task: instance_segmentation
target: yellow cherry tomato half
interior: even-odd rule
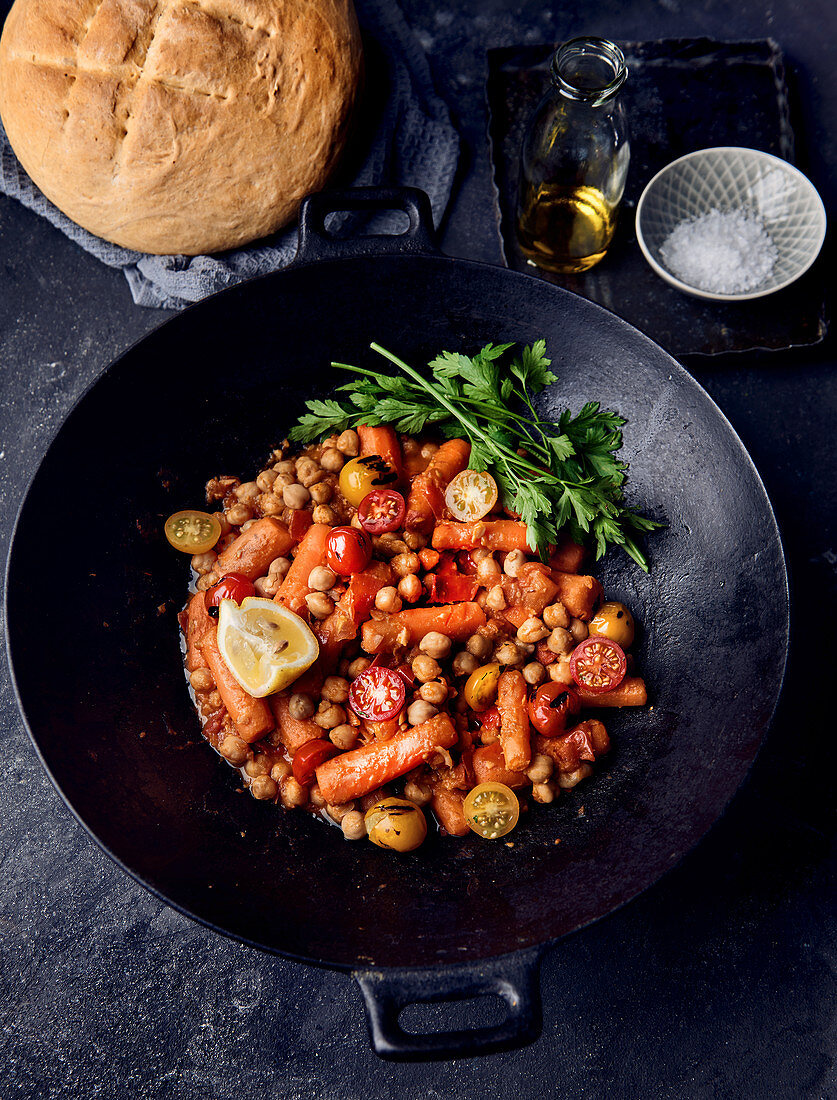
[[[388,797],[376,802],[367,812],[364,819],[369,838],[377,846],[403,852],[412,851],[421,845],[427,834],[427,826],[425,817],[421,809],[417,804],[402,798]]]
[[[468,522],[477,521],[489,513],[496,505],[498,498],[498,487],[493,477],[487,472],[468,469],[460,472],[450,481],[445,492],[445,502],[452,515],[458,520]]]
[[[497,664],[489,664],[477,668],[469,677],[463,690],[466,703],[473,710],[477,712],[486,710],[492,706],[496,699],[501,666]]]
[[[633,618],[627,607],[620,602],[612,601],[603,604],[588,626],[589,634],[607,637],[618,644],[624,649],[629,648],[634,641],[635,631],[635,626]]]
[[[470,829],[485,839],[496,839],[507,835],[517,824],[519,816],[519,802],[514,792],[504,784],[496,782],[486,782],[478,785],[469,792],[464,801],[463,808],[465,819]]]
[[[221,535],[221,526],[217,515],[189,509],[174,513],[166,520],[164,530],[167,540],[174,548],[190,555],[205,553],[214,547]]]
[[[398,480],[397,473],[378,455],[368,455],[352,459],[343,466],[339,476],[339,489],[344,498],[357,508],[363,499],[373,490],[394,486]]]

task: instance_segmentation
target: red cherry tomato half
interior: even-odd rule
[[[332,571],[342,576],[350,576],[354,573],[362,571],[368,564],[372,555],[372,545],[369,536],[365,531],[349,526],[334,527],[328,537],[326,547],[326,563]]]
[[[406,503],[402,494],[392,489],[375,489],[367,494],[362,500],[358,508],[358,517],[363,529],[369,533],[376,535],[394,531],[402,527],[406,511]]]
[[[205,603],[207,608],[217,607],[223,599],[228,599],[240,604],[245,598],[255,596],[257,591],[251,581],[243,575],[238,573],[230,573],[225,576],[215,585],[207,590],[205,594]]]
[[[568,717],[580,713],[580,703],[577,693],[556,682],[549,682],[540,686],[530,699],[528,705],[530,721],[537,731],[545,737],[553,737],[563,733],[566,728]]]
[[[312,782],[317,767],[338,752],[335,745],[326,739],[314,739],[304,744],[298,749],[293,758],[292,765],[294,777],[300,784],[307,785]]]
[[[404,706],[406,695],[405,681],[398,672],[381,666],[370,666],[353,681],[349,690],[349,705],[359,717],[375,721],[385,721],[398,715]]]
[[[625,654],[620,645],[611,639],[593,634],[575,648],[570,661],[570,672],[575,682],[588,691],[598,693],[614,690],[622,681],[626,674],[627,667]]]

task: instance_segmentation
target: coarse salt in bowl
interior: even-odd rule
[[[790,285],[812,265],[823,244],[826,228],[825,208],[815,188],[801,172],[784,160],[758,150],[739,147],[718,147],[692,152],[668,164],[646,186],[637,205],[636,229],[639,246],[652,268],[670,284],[690,295],[717,301],[742,301],[764,296]]]

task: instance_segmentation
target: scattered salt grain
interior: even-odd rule
[[[753,213],[743,210],[724,212],[714,209],[702,215],[680,222],[661,245],[660,252],[664,265],[680,280],[698,289],[717,294],[743,293],[755,289],[770,275],[778,257],[778,252],[762,221]]]

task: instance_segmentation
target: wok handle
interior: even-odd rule
[[[496,958],[439,970],[376,970],[356,971],[354,975],[363,993],[368,1027],[374,1051],[382,1058],[393,1061],[432,1060],[485,1054],[524,1046],[539,1038],[542,1023],[539,975],[540,947]],[[460,1000],[486,994],[499,995],[506,1003],[508,1014],[500,1024],[486,1027],[420,1034],[404,1031],[399,1022],[399,1015],[409,1004]]]
[[[363,188],[316,193],[305,198],[300,206],[298,248],[296,262],[302,264],[324,260],[400,254],[439,254],[434,239],[432,211],[429,199],[425,192],[415,188]],[[401,210],[410,219],[406,230],[398,234],[373,233],[350,236],[334,236],[327,230],[324,219],[331,214],[350,212],[372,215]]]

